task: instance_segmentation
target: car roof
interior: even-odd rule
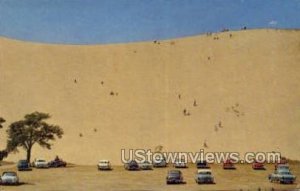
[[[187,162],[183,159],[179,159],[174,162],[179,162],[183,163]]]
[[[201,169],[197,170],[197,173],[208,172],[213,172],[209,169]]]
[[[7,174],[12,174],[17,175],[17,173],[13,171],[6,171],[2,173],[2,175]]]
[[[280,169],[276,171],[279,173],[287,173],[291,174],[290,170],[286,169]]]
[[[198,160],[195,162],[208,162],[205,160]]]
[[[289,164],[278,164],[277,167],[289,167]]]
[[[181,171],[179,170],[169,170],[168,173],[181,173]]]
[[[110,161],[108,160],[99,160],[99,162],[106,162],[106,163]]]
[[[290,169],[286,168],[278,168],[277,170],[278,172],[282,172],[285,171],[290,172]]]

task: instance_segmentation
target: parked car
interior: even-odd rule
[[[167,166],[167,162],[164,156],[162,154],[161,156],[153,159],[153,167],[166,167]]]
[[[67,165],[67,163],[61,159],[57,157],[54,159],[54,160],[49,162],[48,165],[50,167],[58,168],[59,167],[66,167]]]
[[[174,166],[176,168],[187,168],[188,167],[186,162],[183,160],[179,159],[175,161]]]
[[[48,162],[46,160],[42,159],[35,159],[33,162],[33,166],[36,168],[48,168],[49,166]]]
[[[3,172],[3,173],[0,179],[0,184],[3,185],[18,185],[19,183],[19,178],[16,172],[10,171],[6,171],[8,172]]]
[[[296,178],[296,176],[291,173],[290,170],[289,170],[285,168],[278,168],[278,169],[273,172],[275,173],[270,174],[268,177],[270,182],[274,182],[285,183],[293,184],[295,182]]]
[[[98,170],[112,170],[111,164],[109,160],[100,160],[97,166],[98,168]]]
[[[179,170],[169,170],[167,175],[166,178],[166,183],[169,184],[179,184],[184,183],[182,172]]]
[[[210,168],[206,160],[201,161],[203,160],[199,160],[196,162],[196,166],[199,170],[199,168]]]
[[[138,163],[134,160],[132,160],[124,164],[124,168],[127,170],[140,170]]]
[[[32,170],[32,169],[29,162],[26,160],[19,160],[17,166],[18,171],[28,171]]]
[[[232,169],[232,170],[236,169],[234,164],[232,160],[231,159],[227,159],[223,164],[223,169]]]
[[[196,183],[201,184],[213,184],[214,182],[214,178],[210,169],[201,169],[197,171],[195,178]]]
[[[265,170],[264,163],[262,162],[254,161],[252,164],[252,168],[255,170]]]
[[[139,168],[142,170],[152,170],[153,168],[153,167],[152,163],[148,161],[144,161],[144,162],[139,163]]]

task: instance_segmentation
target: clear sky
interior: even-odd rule
[[[226,28],[237,30],[244,26],[251,28],[300,28],[300,0],[0,0],[0,36],[32,41],[56,43],[81,44],[116,43],[160,39],[167,39],[199,34],[207,32],[216,32]]]

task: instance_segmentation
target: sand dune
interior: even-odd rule
[[[110,159],[115,164],[120,164],[120,148],[144,148],[153,149],[158,145],[162,145],[165,151],[198,151],[203,147],[207,151],[237,151],[242,153],[248,151],[279,151],[289,158],[300,159],[300,125],[300,31],[288,30],[250,30],[246,31],[228,32],[162,41],[125,44],[80,46],[72,45],[51,45],[18,41],[0,38],[0,115],[7,120],[6,126],[13,121],[21,119],[25,114],[35,111],[47,112],[52,115],[51,123],[59,124],[65,131],[64,137],[54,143],[54,148],[50,151],[34,146],[33,158],[38,157],[49,159],[58,154],[66,160],[78,164],[95,164],[100,158]],[[16,160],[25,156],[23,152],[8,156],[8,160]],[[5,130],[1,130],[0,146],[5,147]]]

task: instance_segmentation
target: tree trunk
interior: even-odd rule
[[[31,147],[27,149],[27,160],[30,164],[31,157]]]

